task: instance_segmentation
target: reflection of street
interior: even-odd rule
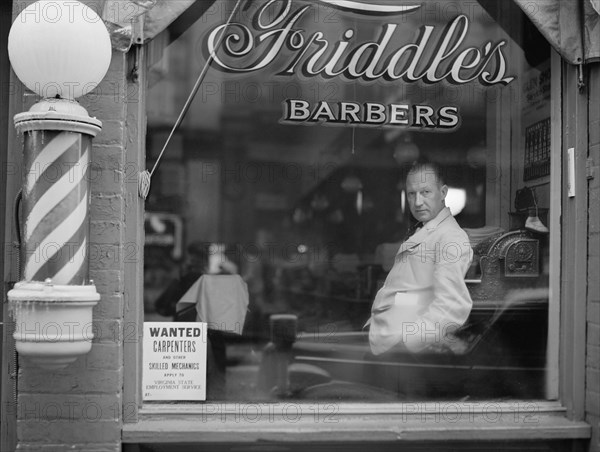
[[[259,367],[262,356],[262,346],[255,344],[230,344],[227,348],[227,356],[228,364],[226,374],[225,399],[231,401],[257,400],[257,387]]]
[[[225,399],[230,401],[291,400],[384,400],[389,398],[408,401],[438,398],[449,400],[497,398],[539,398],[545,396],[546,360],[547,291],[528,291],[521,296],[501,304],[477,303],[467,325],[457,339],[465,343],[462,353],[453,353],[449,350],[432,350],[419,354],[398,350],[377,358],[370,354],[366,332],[337,329],[335,324],[324,324],[318,329],[300,330],[289,355],[273,353],[272,344],[238,340],[228,344]],[[287,387],[285,395],[277,394],[277,388],[265,389],[263,379],[276,377],[279,360],[283,360],[287,370]]]

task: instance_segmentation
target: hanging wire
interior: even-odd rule
[[[139,174],[138,181],[138,191],[141,198],[146,199],[150,190],[151,178],[154,172],[158,166],[163,155],[172,137],[182,122],[190,106],[198,91],[211,63],[225,36],[227,30],[236,12],[240,5],[242,0],[237,0],[233,9],[213,50],[210,54],[189,95],[175,123],[172,128],[168,137],[156,161],[153,166],[151,171],[145,170]]]
[[[356,125],[352,125],[352,140],[351,155],[354,156],[355,154],[355,135]],[[354,81],[352,86],[353,90],[353,99],[355,103],[357,100],[357,81]],[[354,25],[355,29],[357,29],[356,19],[355,18]]]

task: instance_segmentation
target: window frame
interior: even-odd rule
[[[468,404],[429,402],[420,404],[420,412],[412,413],[415,403],[359,403],[345,402],[339,405],[336,423],[322,425],[313,418],[321,403],[289,401],[301,410],[300,424],[288,422],[283,404],[276,402],[268,421],[246,424],[226,413],[234,413],[243,402],[194,404],[143,404],[142,389],[143,273],[143,232],[144,202],[138,195],[137,180],[126,181],[127,205],[125,244],[135,244],[137,259],[125,263],[125,303],[123,345],[124,353],[123,422],[123,442],[219,442],[232,440],[231,432],[244,432],[238,440],[311,441],[350,441],[356,419],[369,423],[370,429],[359,429],[362,438],[399,441],[424,440],[565,439],[590,438],[590,426],[584,422],[585,330],[576,326],[585,323],[585,292],[587,272],[572,276],[573,264],[586,265],[586,253],[577,252],[583,245],[582,226],[577,224],[573,212],[586,210],[587,188],[584,180],[577,182],[575,202],[567,197],[562,175],[566,167],[566,158],[562,150],[566,141],[575,142],[584,149],[588,134],[564,133],[565,127],[577,125],[578,130],[588,125],[576,117],[584,112],[584,100],[578,92],[576,68],[568,65],[552,50],[551,65],[551,120],[553,125],[551,140],[551,199],[562,199],[557,208],[550,209],[549,228],[556,232],[550,246],[550,274],[550,288],[549,329],[558,328],[559,334],[549,335],[548,347],[550,395],[554,400],[524,400],[495,403],[485,401]],[[138,126],[128,128],[130,146],[127,151],[127,165],[143,171],[145,167],[145,134],[146,130],[145,101],[147,92],[146,45],[133,47],[130,60],[140,69],[137,81],[127,80],[139,95],[137,101],[128,103],[128,122],[132,120]],[[462,414],[471,410],[475,415],[466,421],[436,420],[435,413]],[[578,156],[577,165],[585,170],[585,157]],[[492,415],[498,416],[499,423],[491,423],[485,418]],[[562,243],[571,243],[576,239],[574,247],[562,247]],[[574,299],[574,303],[560,303],[567,299]],[[536,419],[529,425],[527,419]]]

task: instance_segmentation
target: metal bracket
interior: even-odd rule
[[[581,63],[577,66],[578,80],[577,84],[579,92],[582,92],[586,86],[586,82],[584,74],[584,67],[583,63]]]
[[[134,83],[138,83],[140,75],[140,45],[135,45],[132,47],[133,51],[133,65],[130,72],[129,76],[130,80]]]
[[[145,14],[143,14],[136,17],[136,19],[132,23],[132,40],[134,44],[142,45],[144,42],[144,24]]]
[[[596,178],[595,177],[595,169],[594,162],[592,158],[587,158],[586,163],[586,176],[588,180]]]
[[[144,15],[142,15],[137,17],[135,21],[132,22],[132,42],[132,46],[134,54],[133,62],[133,66],[130,73],[130,78],[133,83],[138,83],[140,74],[140,48],[143,44],[144,36],[143,38],[144,22]]]

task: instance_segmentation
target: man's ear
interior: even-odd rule
[[[447,185],[444,184],[440,189],[442,195],[442,199],[445,200],[446,197],[448,192],[448,188]]]

